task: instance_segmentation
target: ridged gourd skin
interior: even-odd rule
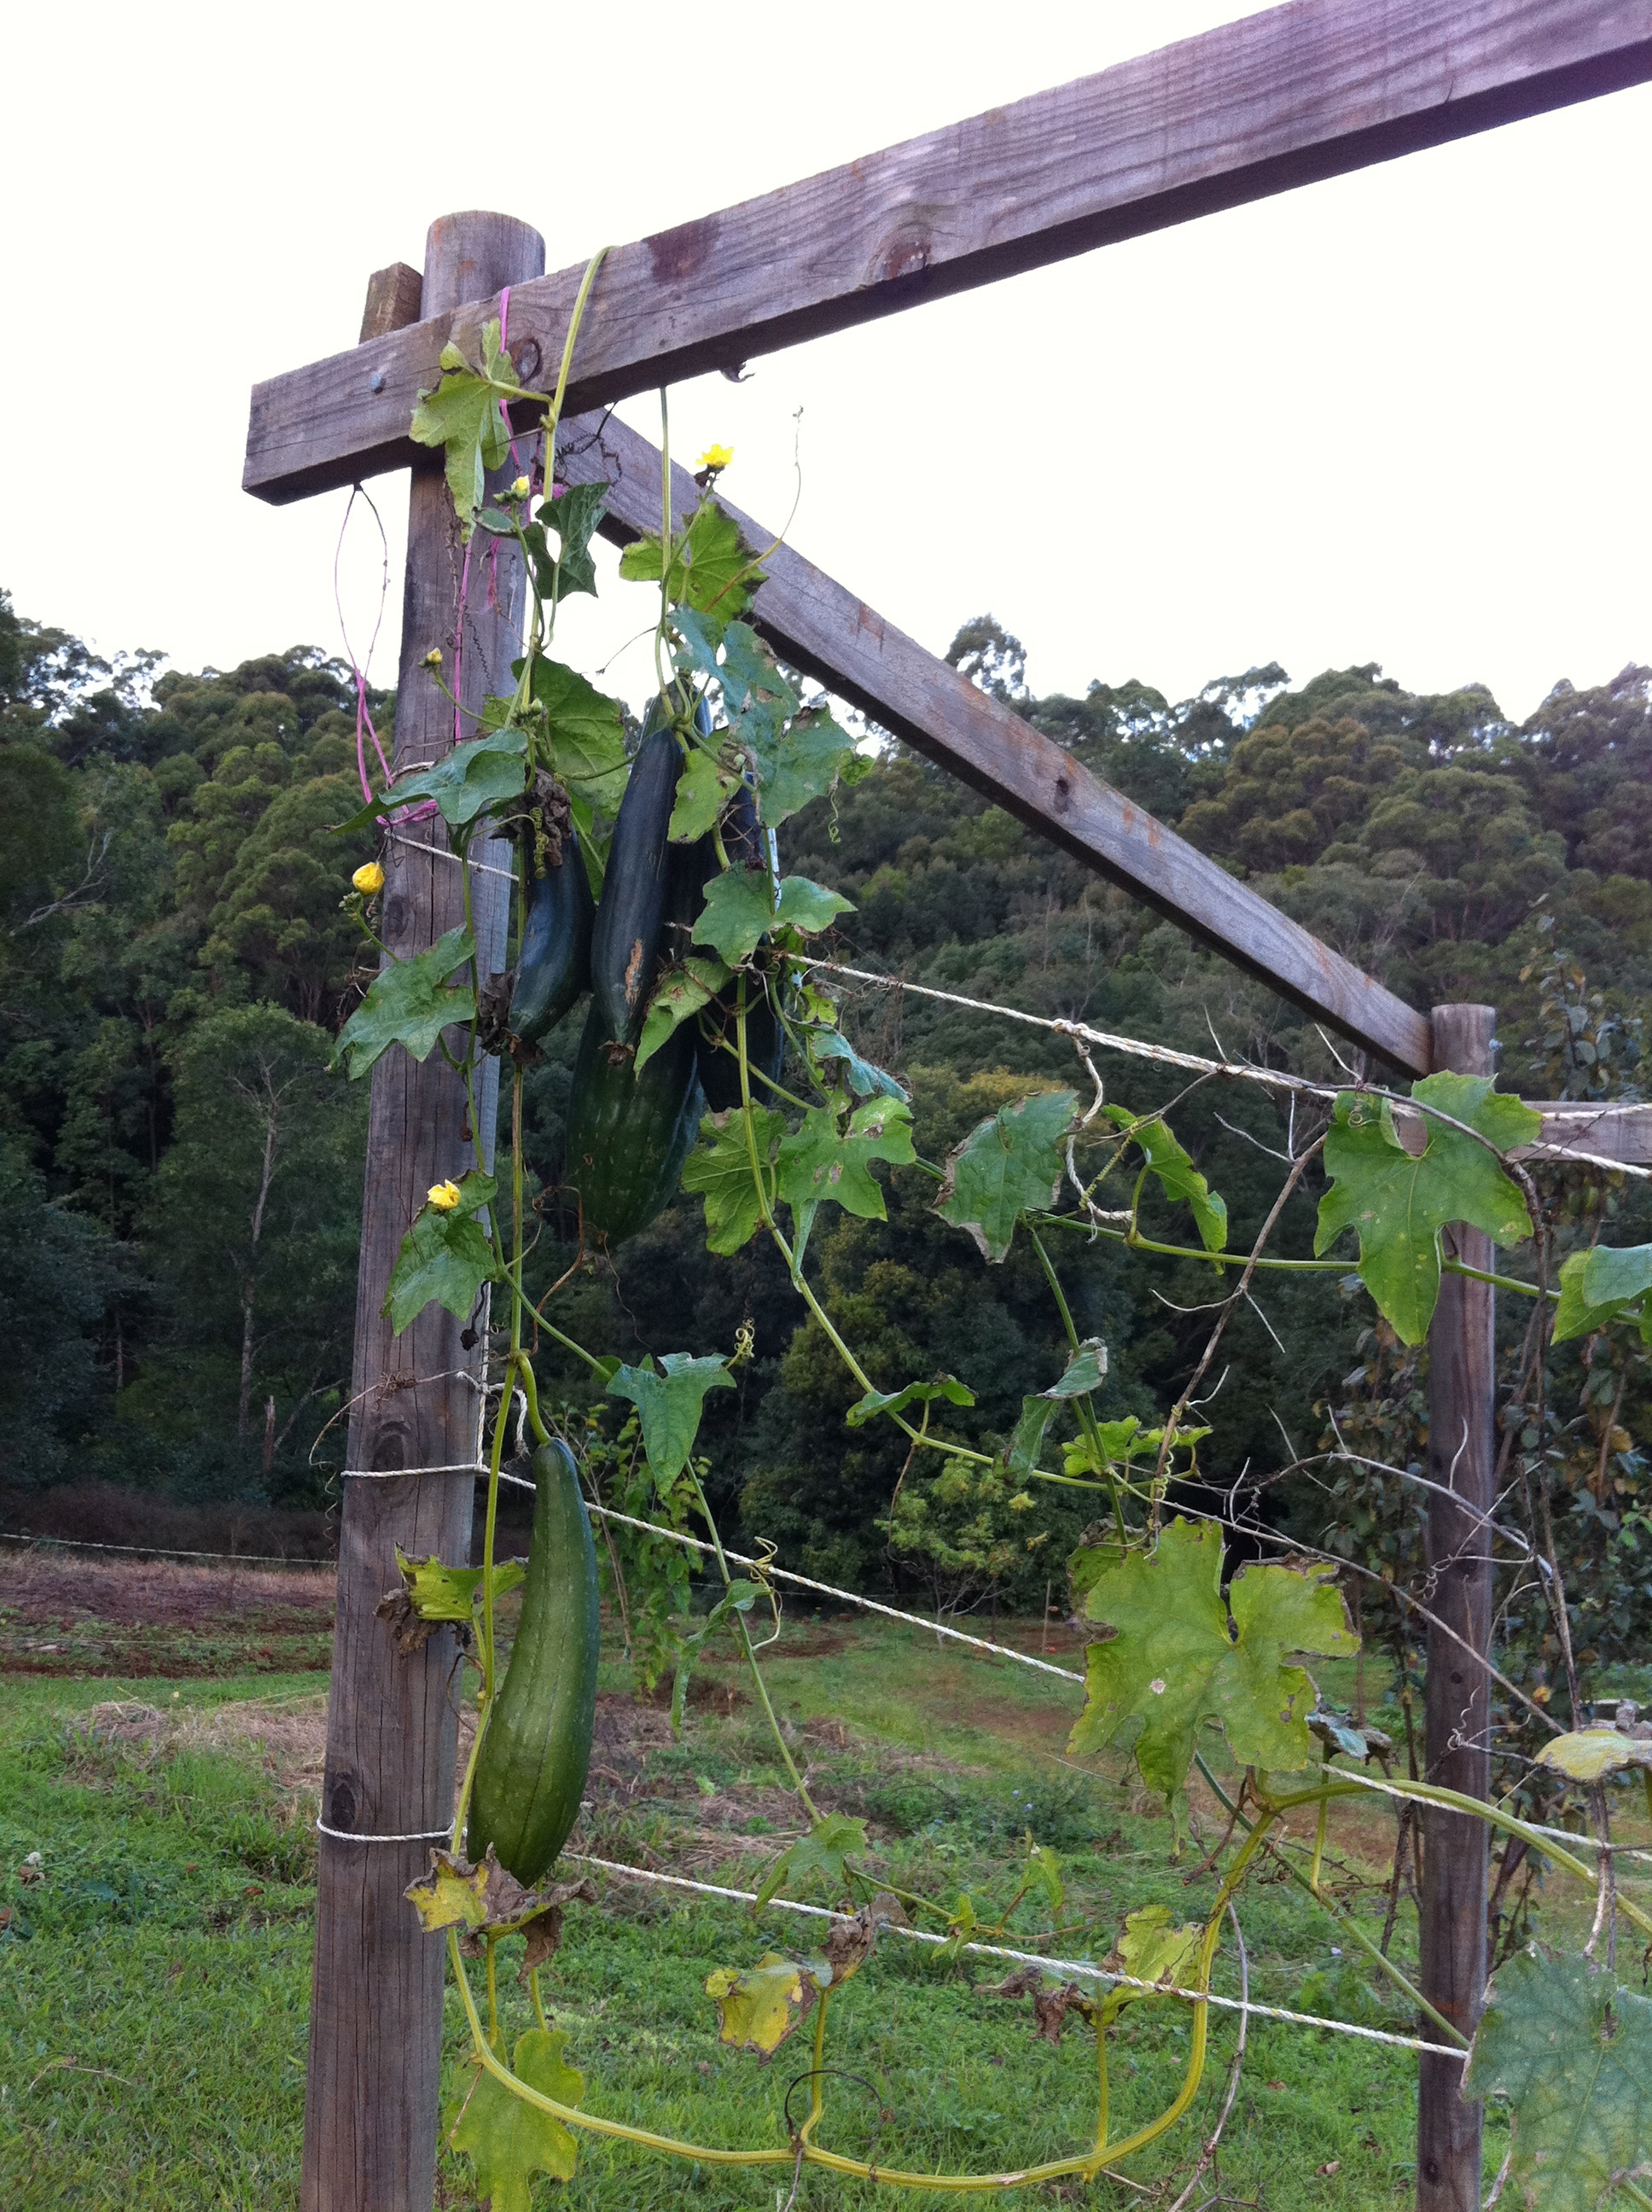
[[[661,695],[652,703],[616,821],[594,927],[591,957],[592,989],[610,1036],[635,1043],[660,968],[679,956],[683,948],[667,940],[678,933],[667,928],[682,882],[683,847],[670,845],[667,833],[684,757],[671,726],[670,702]],[[708,703],[702,698],[695,704],[695,727],[702,737],[711,732]],[[691,922],[700,911],[697,900],[687,918]]]
[[[729,1110],[742,1105],[738,1058],[702,1032],[708,1027],[734,1042],[737,991],[732,984],[706,1012],[696,1029],[697,1066],[707,1103],[712,1112]],[[777,1082],[784,1059],[785,1035],[770,997],[749,976],[747,985],[746,1057],[753,1075],[750,1088],[754,1103],[772,1103],[772,1095],[757,1076],[762,1074]],[[752,793],[744,784],[728,809],[722,825],[725,846],[732,867],[767,866],[772,877],[778,875],[778,859],[774,833],[759,823]],[[775,978],[769,977],[768,990],[775,988]]]
[[[562,858],[531,882],[515,981],[507,1019],[510,1030],[526,1040],[538,1040],[561,1022],[590,986],[592,944],[596,908],[576,830],[570,824],[562,836]]]
[[[580,1194],[584,1229],[611,1248],[635,1233],[659,1213],[675,1194],[703,1110],[691,1024],[682,1025],[637,1073],[630,1052],[610,1056],[611,1036],[593,1000],[584,1029],[572,1079],[563,1182]]]
[[[472,1790],[466,1838],[468,1856],[479,1863],[491,1844],[501,1866],[531,1887],[553,1865],[577,1819],[590,1764],[599,1650],[598,1567],[589,1518],[571,1452],[556,1439],[538,1449],[533,1460],[537,1500],[521,1612],[510,1658],[483,1740]]]

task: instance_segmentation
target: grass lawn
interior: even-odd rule
[[[17,2212],[185,2212],[297,2204],[323,1676],[245,1670],[221,1678],[0,1676],[0,2203]],[[791,1622],[769,1670],[776,1701],[822,1803],[866,1818],[884,1878],[948,1899],[967,1890],[985,1916],[1030,1834],[1061,1855],[1068,1894],[1058,1950],[1101,1957],[1127,1911],[1162,1902],[1179,1922],[1201,1917],[1215,1892],[1196,1846],[1169,1864],[1169,1825],[1128,1778],[1069,1765],[1063,1751],[1078,1689],[879,1623]],[[833,2007],[825,2142],[850,2154],[930,2171],[1008,2169],[1078,2148],[1094,2126],[1095,2039],[1075,2022],[1057,2048],[1035,2036],[1029,2002],[987,1993],[1008,1969],[977,1956],[951,1964],[889,1936]],[[546,1993],[593,2109],[714,2144],[784,2143],[787,2091],[810,2064],[805,2030],[763,2066],[718,2044],[708,1971],[819,1939],[809,1923],[609,1881],[597,1908],[574,1906]],[[681,1744],[659,1707],[632,1699],[616,1664],[606,1673],[585,1844],[598,1854],[751,1887],[767,1857],[798,1827],[773,1748],[731,1665],[708,1665]],[[1274,2209],[1395,2207],[1411,2201],[1415,2066],[1407,2052],[1256,2021],[1213,2189]],[[1282,1880],[1254,1884],[1242,1907],[1254,1997],[1411,2033],[1411,2020],[1358,1966],[1336,1928]],[[587,2136],[572,2185],[536,2183],[534,2203],[615,2212],[668,2203],[772,2212],[792,2174],[670,2165]],[[1215,2021],[1211,2063],[1192,2114],[1118,2181],[1025,2192],[1017,2203],[1171,2203],[1220,2103],[1236,2032],[1230,2016]],[[1187,2014],[1167,2001],[1128,2011],[1109,2038],[1114,2136],[1168,2103],[1186,2061]],[[1394,1822],[1375,1802],[1333,1826],[1331,1861],[1344,1901],[1379,1930]],[[935,2207],[955,2197],[874,2189],[805,2170],[798,2207]],[[472,2204],[468,2161],[443,2153],[439,2201]],[[501,1983],[508,2033],[532,2024],[506,1951]],[[458,1998],[449,1997],[450,2075],[466,2079]],[[1032,1904],[1017,1923],[1025,1940],[1050,1924]],[[1231,1944],[1224,1947],[1217,1987],[1236,1987]],[[1409,1913],[1402,1911],[1394,1955],[1412,1954]],[[1488,2131],[1489,2173],[1505,2141],[1496,2118]],[[1220,1833],[1207,1799],[1197,1824],[1210,1842]]]

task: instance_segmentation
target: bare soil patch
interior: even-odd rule
[[[301,1671],[325,1668],[330,1662],[337,1576],[331,1566],[276,1569],[135,1560],[108,1561],[40,1548],[0,1552],[0,1671],[73,1674],[109,1674],[130,1678],[207,1676],[240,1671]]]

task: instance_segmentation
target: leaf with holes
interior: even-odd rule
[[[472,1170],[459,1182],[459,1204],[450,1208],[427,1204],[405,1235],[389,1281],[382,1310],[392,1319],[393,1332],[399,1335],[428,1304],[439,1303],[462,1322],[470,1319],[483,1285],[499,1278],[498,1261],[487,1232],[475,1216],[494,1200],[497,1185],[493,1178]]]
[[[489,2198],[493,2212],[531,2212],[531,2175],[540,2172],[564,2183],[574,2179],[577,2159],[575,2137],[560,2119],[527,2103],[474,2060],[475,2078],[449,2128],[449,2142],[473,2160],[477,2195]],[[577,2107],[583,2100],[584,2076],[565,2061],[567,2031],[533,2028],[516,2041],[513,2071],[522,2082],[566,2107]]]
[[[424,953],[389,962],[375,978],[363,1000],[340,1032],[332,1064],[343,1060],[351,1081],[367,1073],[392,1044],[399,1042],[420,1062],[427,1058],[445,1027],[473,1019],[477,1006],[471,986],[448,987],[447,979],[473,956],[473,942],[468,931],[461,927],[448,932]]]
[[[975,1394],[955,1377],[949,1375],[932,1382],[911,1382],[895,1393],[869,1392],[846,1413],[847,1425],[859,1427],[879,1413],[896,1414],[914,1402],[929,1403],[943,1399],[957,1406],[968,1407],[975,1405]]]
[[[988,1262],[1000,1263],[1008,1254],[1017,1222],[1029,1210],[1047,1210],[1056,1202],[1064,1167],[1062,1145],[1073,1122],[1076,1098],[1071,1089],[1035,1093],[981,1123],[946,1159],[944,1183],[935,1208],[944,1219],[969,1231]]]
[[[1459,1129],[1425,1115],[1426,1146],[1414,1157],[1402,1142],[1389,1103],[1347,1091],[1338,1095],[1323,1158],[1333,1183],[1321,1198],[1314,1251],[1322,1255],[1345,1229],[1355,1228],[1360,1241],[1358,1274],[1398,1335],[1409,1346],[1423,1341],[1437,1299],[1441,1272],[1440,1230],[1461,1221],[1483,1231],[1499,1244],[1509,1247],[1532,1233],[1524,1199],[1487,1145],[1502,1152],[1534,1140],[1540,1128],[1540,1117],[1516,1098],[1496,1094],[1490,1079],[1444,1073],[1413,1084],[1412,1097],[1467,1126]]]
[[[607,1393],[632,1401],[638,1408],[646,1455],[658,1484],[663,1487],[673,1481],[689,1461],[701,1419],[705,1395],[712,1388],[733,1387],[725,1360],[714,1355],[696,1358],[688,1353],[667,1353],[661,1359],[662,1373],[654,1371],[651,1364],[638,1367],[621,1365],[607,1382]]]
[[[743,1973],[731,1968],[717,1968],[707,1978],[704,1990],[720,2004],[720,2040],[736,2049],[750,2049],[767,2059],[787,2039],[812,2006],[818,1993],[817,1980],[807,1968],[779,1953],[768,1952],[761,1958],[756,1966]]]
[[[1580,1956],[1542,1953],[1535,1946],[1499,1967],[1473,2042],[1463,2092],[1467,2098],[1502,2097],[1511,2106],[1514,2124],[1509,2174],[1511,2201],[1533,2212],[1602,2212],[1623,2181],[1652,2179],[1652,2001]]]
[[[1250,1565],[1234,1577],[1225,1604],[1222,1595],[1223,1540],[1219,1527],[1176,1518],[1164,1529],[1153,1554],[1133,1553],[1097,1572],[1086,1599],[1086,1613],[1115,1632],[1087,1648],[1086,1707],[1072,1731],[1070,1748],[1077,1754],[1097,1752],[1121,1738],[1133,1742],[1143,1780],[1171,1798],[1181,1790],[1201,1729],[1208,1722],[1223,1727],[1234,1757],[1240,1765],[1291,1771],[1306,1766],[1312,1753],[1307,1718],[1315,1707],[1315,1686],[1305,1670],[1287,1662],[1293,1653],[1346,1657],[1358,1649],[1331,1570]]]
[[[869,1170],[873,1161],[907,1165],[914,1163],[910,1109],[904,1101],[877,1097],[856,1106],[842,1127],[832,1106],[810,1109],[799,1128],[784,1138],[778,1151],[777,1192],[801,1218],[805,1210],[831,1200],[860,1218],[886,1219],[884,1194]]]
[[[692,518],[685,532],[673,534],[671,564],[665,594],[668,601],[712,615],[724,624],[743,614],[756,586],[763,580],[764,573],[730,516],[714,502],[705,501]],[[660,534],[649,532],[627,548],[620,561],[619,574],[624,580],[658,581],[664,564]]]
[[[781,1114],[756,1104],[703,1119],[701,1125],[701,1145],[686,1160],[681,1179],[682,1189],[703,1197],[708,1248],[715,1254],[732,1255],[748,1243],[762,1218],[752,1165],[753,1152],[772,1190],[774,1158],[787,1127]]]
[[[479,374],[456,344],[446,344],[440,357],[440,378],[436,386],[420,393],[409,429],[414,441],[443,449],[445,472],[463,537],[468,539],[485,495],[485,472],[505,465],[511,441],[500,403],[520,386],[508,355],[501,349],[501,325],[496,318],[484,325],[483,372]]]
[[[1599,1247],[1570,1255],[1562,1266],[1552,1336],[1556,1343],[1595,1333],[1642,1299],[1652,1285],[1652,1244],[1629,1248]],[[1652,1307],[1639,1316],[1643,1339],[1652,1328]]]
[[[638,1073],[684,1021],[692,1018],[728,984],[731,972],[718,959],[694,954],[663,975],[651,996],[638,1043],[635,1067]]]
[[[834,1895],[841,1892],[846,1882],[847,1861],[852,1855],[864,1854],[868,1845],[865,1820],[832,1811],[816,1821],[807,1834],[792,1844],[772,1863],[763,1875],[752,1910],[758,1911],[788,1885],[802,1886],[812,1876],[820,1875]]]
[[[1206,1250],[1219,1253],[1226,1248],[1228,1225],[1225,1202],[1210,1191],[1206,1178],[1194,1168],[1190,1156],[1162,1118],[1139,1120],[1122,1106],[1107,1105],[1102,1111],[1140,1151],[1146,1170],[1155,1176],[1169,1200],[1186,1200],[1192,1212]]]

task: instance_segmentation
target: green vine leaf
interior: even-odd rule
[[[969,1231],[988,1262],[1000,1264],[1007,1255],[1017,1221],[1027,1210],[1048,1210],[1056,1203],[1064,1167],[1062,1146],[1073,1122],[1077,1096],[1070,1089],[1035,1093],[981,1123],[946,1159],[944,1186],[934,1209],[944,1219]]]
[[[832,1106],[810,1109],[799,1128],[784,1138],[778,1150],[777,1192],[799,1218],[824,1200],[836,1202],[859,1218],[886,1219],[884,1194],[869,1170],[873,1160],[906,1165],[914,1162],[909,1107],[903,1101],[879,1098],[856,1106],[842,1127]]]
[[[629,770],[623,714],[618,701],[596,690],[580,673],[564,664],[540,657],[533,664],[532,697],[544,712],[551,771],[574,798],[613,817],[617,811]],[[519,661],[513,668],[519,678],[522,665]]]
[[[662,1373],[655,1372],[651,1363],[637,1368],[621,1364],[606,1384],[608,1394],[632,1401],[637,1407],[647,1457],[659,1485],[663,1488],[672,1483],[689,1460],[702,1413],[704,1396],[710,1389],[733,1386],[725,1360],[714,1355],[696,1358],[688,1353],[667,1353],[661,1358]]]
[[[1561,1267],[1558,1299],[1552,1340],[1558,1343],[1597,1332],[1637,1302],[1652,1285],[1652,1244],[1627,1248],[1599,1247],[1570,1255]],[[1652,1341],[1652,1310],[1649,1306],[1638,1316],[1643,1340]]]
[[[447,977],[473,957],[474,944],[468,931],[460,927],[447,933],[424,953],[388,963],[374,980],[364,999],[339,1035],[332,1064],[343,1060],[351,1081],[367,1073],[392,1044],[399,1042],[420,1062],[428,1057],[445,1027],[472,1020],[477,1005],[470,985],[447,988]]]
[[[652,994],[637,1047],[635,1067],[639,1072],[683,1022],[694,1017],[724,989],[731,979],[729,970],[717,959],[693,954],[679,965],[665,971]]]
[[[463,538],[468,540],[485,495],[485,472],[502,466],[508,456],[510,439],[500,401],[521,387],[508,354],[500,349],[501,326],[497,318],[484,326],[483,372],[479,375],[459,349],[450,342],[439,357],[442,374],[436,386],[420,393],[409,430],[414,441],[443,449],[445,472]]]
[[[1652,2002],[1581,1956],[1546,1954],[1534,1947],[1499,1968],[1475,2036],[1463,2090],[1467,2098],[1503,2097],[1513,2108],[1514,2129],[1509,2179],[1527,2212],[1600,2212],[1622,2181],[1652,2178]]]
[[[428,1304],[437,1302],[460,1321],[469,1320],[483,1284],[498,1279],[498,1262],[489,1237],[475,1215],[493,1202],[497,1186],[493,1177],[472,1170],[459,1182],[458,1204],[446,1208],[427,1203],[404,1238],[389,1283],[382,1310],[391,1318],[394,1333],[399,1335]]]
[[[1191,1978],[1197,1971],[1204,1931],[1196,1923],[1174,1927],[1169,1909],[1163,1905],[1150,1905],[1127,1916],[1121,1938],[1105,1964],[1114,1972],[1129,1974],[1136,1979],[1186,1988],[1193,1986]],[[1112,2024],[1128,2003],[1152,1999],[1152,1992],[1120,1984],[1110,1990],[1099,2008],[1096,2025],[1102,2029]]]
[[[888,1073],[863,1059],[840,1033],[833,1030],[813,1029],[804,1032],[805,1044],[817,1070],[822,1063],[841,1066],[849,1088],[858,1097],[882,1096],[904,1100],[909,1096],[904,1086]]]
[[[932,1382],[911,1382],[895,1393],[867,1392],[844,1417],[850,1426],[859,1427],[878,1414],[896,1414],[914,1402],[928,1403],[941,1400],[963,1407],[975,1404],[975,1394],[951,1375],[947,1375]]]
[[[432,1622],[470,1622],[483,1583],[484,1569],[446,1566],[434,1554],[422,1560],[410,1559],[397,1545],[395,1555],[411,1608],[418,1619]],[[494,1589],[496,1598],[519,1585],[525,1578],[525,1566],[517,1560],[507,1560],[495,1565]]]
[[[735,2049],[750,2049],[767,2059],[793,2031],[811,2008],[818,1993],[815,1978],[805,1966],[777,1952],[765,1953],[756,1967],[743,1973],[728,1967],[714,1969],[705,1982],[706,1993],[718,2002],[720,2017],[720,2039]]]
[[[476,2061],[476,2077],[450,2127],[449,2142],[473,2160],[477,2195],[489,2198],[492,2212],[531,2212],[531,2176],[540,2172],[564,2183],[574,2179],[578,2154],[574,2135],[559,2119],[527,2104]],[[566,2106],[577,2107],[584,2098],[585,2077],[565,2061],[567,2031],[531,2028],[515,2043],[513,2070],[523,2083]]]
[[[726,801],[736,789],[738,780],[720,768],[715,756],[696,747],[689,755],[680,775],[667,834],[671,842],[692,843],[707,836],[719,819]]]
[[[1191,1209],[1202,1243],[1208,1252],[1221,1252],[1226,1248],[1228,1228],[1226,1202],[1210,1191],[1206,1179],[1194,1168],[1190,1156],[1162,1118],[1139,1120],[1122,1106],[1107,1105],[1102,1111],[1140,1150],[1146,1169],[1157,1178],[1169,1200],[1185,1200]]]
[[[757,1912],[787,1886],[801,1884],[818,1875],[835,1894],[841,1893],[847,1881],[849,1857],[864,1854],[868,1845],[865,1820],[832,1811],[816,1821],[807,1834],[793,1844],[771,1863],[762,1876],[752,1910]]]
[[[589,550],[590,542],[608,508],[608,487],[604,484],[571,484],[541,509],[537,519],[524,528],[539,597],[550,605],[574,593],[597,594],[596,570]],[[556,530],[561,547],[560,577],[546,533],[547,523]]]
[[[398,781],[391,793],[373,798],[338,830],[340,835],[363,830],[388,810],[427,799],[434,800],[450,826],[465,828],[489,810],[519,795],[524,788],[527,735],[520,726],[501,726],[485,735],[456,746],[431,768]],[[484,708],[483,724],[489,722],[489,709],[507,710],[513,702],[489,700]]]
[[[823,708],[811,708],[797,714],[785,731],[754,725],[750,718],[736,729],[751,757],[758,785],[758,812],[766,826],[775,828],[814,799],[829,795],[840,780],[857,781],[854,770],[860,761],[853,740]]]
[[[1106,1345],[1099,1337],[1084,1340],[1072,1354],[1061,1376],[1042,1395],[1043,1398],[1060,1401],[1089,1394],[1099,1389],[1108,1372],[1108,1355]]]
[[[673,537],[671,571],[665,593],[668,601],[715,616],[724,624],[743,614],[764,574],[730,515],[709,500],[696,511],[685,532]],[[662,544],[659,533],[650,532],[625,550],[619,564],[619,574],[626,580],[659,581],[662,569]]]
[[[680,1187],[703,1198],[708,1246],[712,1252],[729,1255],[743,1249],[755,1232],[762,1216],[754,1180],[750,1145],[764,1172],[770,1170],[787,1125],[780,1113],[755,1103],[749,1109],[735,1109],[722,1115],[707,1116],[701,1123],[701,1143],[684,1164]]]
[[[764,936],[775,928],[790,927],[807,935],[826,929],[838,913],[854,910],[851,901],[803,877],[787,878],[778,884],[778,896],[766,872],[735,868],[721,872],[706,888],[706,904],[695,929],[694,940],[717,951],[732,969],[750,957]]]
[[[1293,1771],[1309,1764],[1313,1748],[1307,1720],[1315,1705],[1315,1687],[1306,1671],[1286,1662],[1293,1652],[1346,1657],[1358,1648],[1330,1568],[1247,1567],[1233,1578],[1226,1604],[1222,1594],[1223,1540],[1218,1526],[1176,1518],[1165,1528],[1152,1555],[1133,1553],[1096,1574],[1086,1601],[1086,1613],[1115,1632],[1086,1649],[1086,1706],[1071,1735],[1070,1748],[1076,1755],[1100,1751],[1121,1736],[1132,1739],[1143,1779],[1171,1799],[1182,1790],[1201,1725],[1212,1721],[1223,1726],[1234,1757],[1242,1765]]]
[[[1023,1396],[1022,1412],[1003,1455],[1003,1464],[1012,1477],[1025,1477],[1035,1469],[1041,1454],[1046,1431],[1057,1407],[1048,1396]]]
[[[1474,1138],[1430,1116],[1421,1117],[1428,1142],[1415,1158],[1402,1143],[1389,1103],[1345,1091],[1337,1100],[1323,1157],[1333,1183],[1321,1198],[1314,1251],[1322,1255],[1345,1229],[1356,1228],[1360,1242],[1359,1276],[1403,1343],[1423,1341],[1437,1299],[1441,1272],[1440,1230],[1460,1221],[1480,1229],[1501,1246],[1511,1246],[1533,1233],[1524,1200],[1492,1152]],[[1442,1073],[1413,1084],[1412,1096],[1475,1130],[1500,1152],[1532,1141],[1541,1128],[1540,1116],[1516,1098],[1495,1093],[1491,1079]]]

